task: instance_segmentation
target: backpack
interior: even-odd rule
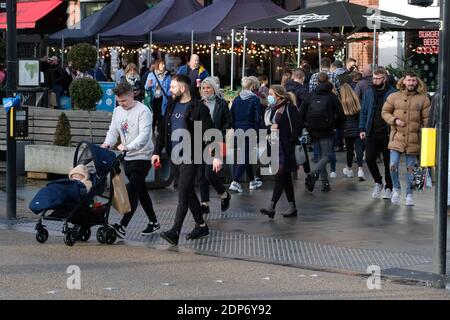
[[[306,122],[309,129],[317,130],[322,131],[333,129],[334,121],[334,116],[331,109],[329,105],[329,101],[330,99],[328,95],[321,95],[313,94],[311,98],[306,116]]]

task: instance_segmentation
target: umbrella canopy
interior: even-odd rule
[[[55,33],[49,36],[49,42],[59,42],[64,38],[66,43],[71,43],[83,41],[88,42],[93,42],[97,34],[108,30],[122,24],[132,18],[149,9],[143,0],[115,0],[103,8],[103,9],[80,21],[79,25],[73,28],[68,28]]]
[[[107,42],[125,40],[128,42],[145,42],[150,32],[175,22],[203,8],[196,0],[163,0],[149,10],[122,24],[103,33],[102,34],[102,40],[106,40]]]
[[[246,21],[266,18],[275,14],[285,14],[288,12],[276,5],[270,0],[222,0],[220,1],[214,1],[214,3],[197,12],[163,28],[159,29],[154,32],[154,41],[161,43],[181,43],[190,41],[192,31],[194,31],[195,42],[210,43],[215,41],[217,36],[225,36],[230,35],[232,27],[235,25],[245,23]]]
[[[372,8],[345,2],[335,2],[327,4],[295,11],[284,14],[274,15],[266,19],[256,20],[252,22],[235,25],[236,28],[242,28],[245,26],[250,29],[290,29],[296,28],[300,25],[307,31],[334,33],[346,34],[360,32],[372,32],[375,25],[377,30],[388,31],[401,31],[431,29],[437,28],[437,25],[426,21]]]

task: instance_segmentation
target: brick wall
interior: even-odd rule
[[[356,59],[359,66],[361,67],[366,64],[372,64],[373,56],[373,40],[369,40],[362,43],[350,43],[350,56]],[[369,6],[378,7],[379,5],[379,0],[352,0],[349,2],[365,6]],[[374,35],[371,33],[361,33],[356,36],[362,37],[366,36],[371,37]]]

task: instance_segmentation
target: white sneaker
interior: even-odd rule
[[[408,206],[414,206],[413,194],[407,194],[406,196],[406,200],[405,204]]]
[[[348,167],[344,167],[343,170],[343,174],[348,178],[352,178],[353,176],[353,171],[350,167],[350,170]]]
[[[372,194],[372,198],[378,198],[380,195],[383,189],[383,185],[381,184],[375,183],[375,184]]]
[[[243,190],[241,186],[238,182],[233,181],[230,186],[229,189],[230,190],[240,193],[244,192],[243,191]]]
[[[330,174],[330,178],[336,178],[337,176],[336,172],[331,172]]]
[[[262,185],[262,181],[258,180],[254,179],[256,180],[251,181],[249,185],[249,189],[251,190],[255,190],[261,187]]]
[[[386,189],[385,188],[384,193],[382,197],[384,199],[391,199],[392,197],[392,191],[390,189]]]
[[[391,202],[393,204],[394,204],[398,205],[400,202],[400,197],[401,193],[400,189],[396,189],[394,188],[392,193]]]
[[[365,175],[362,167],[359,167],[358,170],[358,180],[361,181],[365,181]]]

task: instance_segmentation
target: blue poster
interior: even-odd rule
[[[103,95],[101,99],[97,104],[96,110],[101,111],[113,112],[114,109],[116,105],[116,99],[113,90],[116,86],[116,82],[99,82],[100,85],[103,91]]]

